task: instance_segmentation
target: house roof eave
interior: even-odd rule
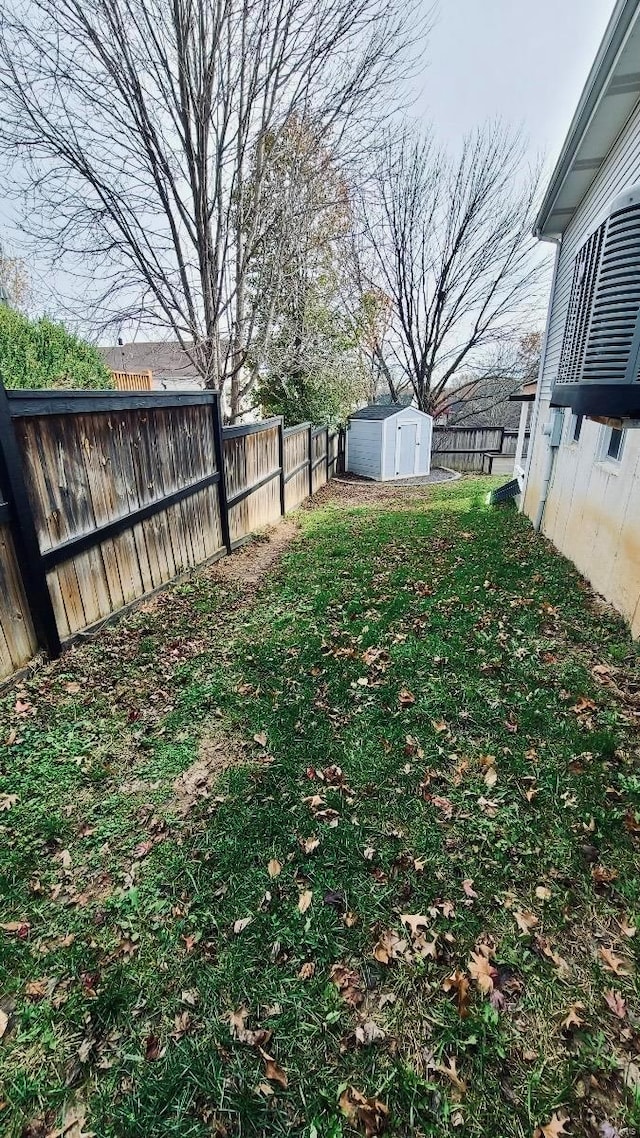
[[[638,0],[618,0],[590,72],[539,211],[534,230],[536,236],[545,240],[557,240],[561,238],[638,101],[640,97],[640,73],[636,64],[640,55],[640,5]]]

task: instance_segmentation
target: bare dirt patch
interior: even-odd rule
[[[264,577],[274,566],[300,531],[298,526],[292,519],[285,519],[268,529],[231,555],[215,563],[208,572],[212,578],[247,586],[250,591],[254,590],[261,582]]]
[[[180,815],[186,816],[195,805],[210,798],[219,777],[228,769],[247,761],[247,757],[241,744],[234,741],[232,737],[219,738],[207,733],[201,740],[197,760],[178,777],[173,783],[173,805]]]

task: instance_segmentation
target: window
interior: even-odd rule
[[[624,445],[624,431],[620,429],[605,427],[601,442],[601,449],[600,456],[602,460],[612,462],[619,463],[622,457]]]
[[[584,416],[580,415],[572,414],[569,421],[568,440],[569,445],[577,444],[580,438]]]
[[[607,449],[607,458],[616,461],[620,461],[622,453],[624,436],[622,429],[611,429],[609,433],[609,439]]]

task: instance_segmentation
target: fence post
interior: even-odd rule
[[[330,471],[329,452],[329,426],[327,423],[326,430],[326,480],[328,484],[330,478],[329,469]]]
[[[214,397],[213,417],[214,443],[217,469],[220,476],[218,484],[219,488],[219,501],[222,539],[228,555],[232,552],[231,543],[226,475],[224,459],[224,449],[222,429],[221,400],[220,392],[215,392]]]
[[[0,377],[0,479],[6,493],[11,514],[10,527],[17,560],[36,638],[42,649],[53,659],[61,654],[60,639],[25,481],[21,455],[11,417],[10,405],[4,385]]]
[[[286,511],[285,506],[285,456],[284,433],[284,420],[281,416],[278,428],[278,445],[279,455],[280,477],[280,506],[281,516],[284,516]]]
[[[313,424],[310,424],[308,430],[308,442],[309,464],[309,496],[313,497]]]

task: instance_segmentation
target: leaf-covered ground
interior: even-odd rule
[[[639,674],[637,652],[620,620],[600,608],[576,574],[512,509],[485,507],[486,481],[469,479],[440,487],[404,490],[357,506],[357,494],[336,486],[300,518],[302,533],[254,596],[214,570],[194,576],[10,691],[0,701],[0,1130],[9,1136],[131,1138],[243,1135],[454,1135],[493,1138],[633,1135],[640,1122],[640,1008],[636,975],[640,892]]]

